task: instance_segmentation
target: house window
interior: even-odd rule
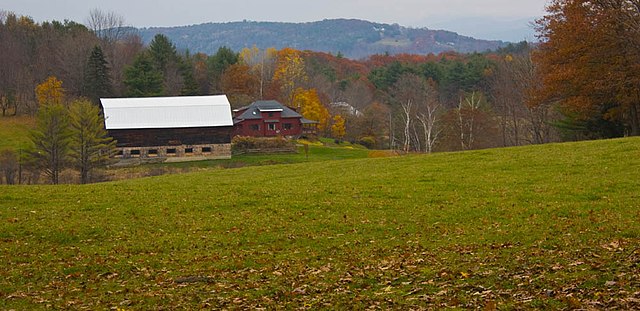
[[[273,131],[277,130],[276,129],[276,124],[274,123],[269,123],[268,126],[268,130]]]
[[[269,112],[268,115],[269,117],[273,117],[274,113],[273,112]]]
[[[286,130],[291,130],[292,128],[292,124],[290,123],[284,123],[283,125],[283,129]]]
[[[255,131],[259,131],[260,130],[260,126],[257,124],[253,124],[250,126],[251,130]]]

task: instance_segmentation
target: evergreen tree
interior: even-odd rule
[[[28,157],[31,163],[45,173],[53,184],[59,184],[59,175],[66,163],[69,152],[71,132],[69,130],[69,120],[67,111],[63,105],[57,103],[47,105],[40,107],[38,114],[36,127],[30,134],[30,139],[32,144],[28,152]]]
[[[92,100],[96,104],[98,104],[100,98],[109,97],[113,95],[113,90],[110,77],[108,63],[105,58],[102,49],[97,44],[92,51],[85,68],[83,91],[85,96]]]
[[[127,88],[127,96],[131,97],[164,96],[163,81],[162,73],[153,66],[151,58],[147,53],[143,52],[137,56],[133,64],[125,69],[125,76],[124,83]]]
[[[183,86],[181,91],[181,95],[188,95],[186,96],[195,95],[199,95],[199,86],[195,78],[194,73],[194,69],[193,63],[190,56],[188,52],[187,53],[182,64],[181,72],[183,80]]]
[[[157,34],[151,42],[149,46],[149,53],[153,61],[154,66],[165,75],[169,66],[173,64],[179,63],[179,57],[177,53],[175,45],[172,43],[168,37],[162,34]]]
[[[104,126],[104,122],[99,108],[87,101],[80,100],[72,103],[70,109],[71,145],[71,150],[70,155],[72,166],[80,172],[81,182],[83,184],[90,182],[91,173],[94,169],[108,162],[111,155],[115,154],[115,141],[109,136]]]
[[[239,54],[227,47],[223,46],[218,49],[216,53],[208,59],[209,70],[213,79],[212,84],[214,92],[222,92],[222,77],[225,70],[232,65],[238,63],[239,59]]]

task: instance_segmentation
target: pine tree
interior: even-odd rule
[[[175,64],[179,62],[179,58],[175,46],[168,37],[162,34],[157,34],[151,42],[149,46],[149,52],[154,65],[154,66],[165,75],[168,68],[171,64]]]
[[[71,147],[70,155],[72,166],[80,172],[81,182],[83,184],[90,182],[91,173],[94,169],[107,163],[109,159],[115,152],[115,146],[116,142],[109,136],[104,126],[104,122],[99,108],[87,101],[78,100],[72,103],[70,109]]]
[[[102,49],[96,45],[90,55],[85,68],[83,89],[84,95],[90,99],[96,104],[98,104],[100,98],[109,97],[113,95],[113,89],[109,72],[108,63],[105,58]]]
[[[30,162],[37,168],[41,169],[49,178],[53,184],[59,184],[59,175],[66,163],[69,152],[71,132],[69,130],[69,123],[68,114],[64,106],[58,103],[44,105],[40,108],[38,114],[36,127],[30,134],[32,145],[28,151],[28,157]]]
[[[163,77],[161,72],[160,72],[153,66],[152,61],[148,54],[143,52],[137,56],[133,64],[125,69],[125,78],[124,83],[127,88],[126,96],[133,97],[139,97],[160,96],[164,95],[163,82]]]
[[[183,81],[183,86],[181,91],[181,95],[189,96],[192,95],[198,95],[199,91],[199,87],[194,75],[194,68],[193,63],[191,57],[188,52],[187,53],[182,63],[181,72],[182,77]]]

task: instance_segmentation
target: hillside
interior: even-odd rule
[[[12,149],[17,150],[26,148],[29,144],[29,138],[28,133],[35,125],[35,118],[26,116],[14,117],[0,117],[0,151],[6,149]]]
[[[640,139],[625,139],[431,155],[256,167],[79,186],[0,186],[0,288],[0,309],[207,309],[302,308],[321,309],[350,308],[403,309],[456,307],[463,309],[639,309],[640,276],[637,271],[640,260],[640,198],[637,194]]]
[[[371,55],[387,53],[396,54],[401,53],[424,54],[447,51],[468,52],[494,50],[507,44],[501,41],[479,40],[443,30],[437,30],[409,28],[397,25],[383,24],[359,20],[336,19],[305,23],[249,22],[211,23],[181,27],[151,28],[139,29],[140,33],[146,43],[150,42],[156,34],[163,33],[180,49],[188,49],[192,52],[201,52],[211,55],[222,45],[238,51],[246,47],[256,46],[262,49],[272,47],[278,49],[289,47],[298,49],[334,53],[340,52],[347,57],[357,59]]]

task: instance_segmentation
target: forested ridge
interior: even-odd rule
[[[263,22],[248,21],[221,23],[208,23],[196,25],[173,27],[154,27],[139,29],[144,42],[150,42],[156,34],[163,34],[170,38],[178,48],[209,54],[214,54],[218,47],[223,45],[235,50],[250,48],[254,45],[262,49],[273,47],[279,49],[290,47],[302,50],[309,50],[336,54],[341,53],[346,57],[357,59],[365,58],[371,55],[384,53],[397,54],[401,53],[418,54],[440,53],[447,51],[466,53],[494,50],[507,45],[504,41],[482,40],[460,35],[452,31],[405,27],[397,24],[385,24],[353,19],[332,19],[321,21],[302,23]]]

